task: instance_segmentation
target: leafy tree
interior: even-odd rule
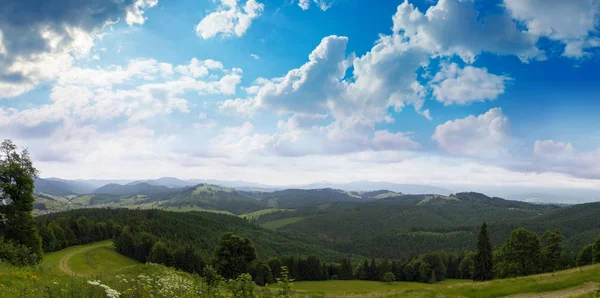
[[[509,239],[502,245],[497,254],[497,259],[499,263],[497,269],[500,277],[510,277],[528,275],[539,273],[541,268],[541,244],[538,235],[523,228],[519,228],[512,231]]]
[[[436,281],[441,281],[446,279],[447,271],[447,270],[446,266],[445,266],[440,253],[428,253],[423,255],[422,254],[421,258],[423,262],[427,263],[431,270],[435,272]]]
[[[349,258],[344,258],[343,260],[342,258],[340,269],[338,274],[338,278],[341,280],[349,280],[353,278],[353,271],[351,261]]]
[[[173,255],[170,251],[162,242],[158,241],[159,242],[156,242],[152,248],[150,255],[149,260],[154,263],[161,264],[168,266],[172,266],[174,263],[174,259]]]
[[[593,258],[593,244],[590,244],[586,246],[578,253],[576,260],[576,265],[579,266],[583,266],[592,264]]]
[[[431,280],[432,272],[434,272],[431,268],[426,262],[420,261],[418,271],[419,273],[420,281],[424,282],[428,282]]]
[[[379,269],[374,258],[372,258],[370,266],[368,267],[367,276],[368,280],[370,280],[374,281],[379,280]]]
[[[471,253],[466,254],[459,266],[459,272],[460,270],[459,277],[462,279],[472,279],[475,268],[475,253],[471,252]]]
[[[270,258],[267,262],[272,271],[272,274],[274,278],[279,278],[281,275],[281,269],[283,265],[283,264],[280,258],[276,257],[272,258]]]
[[[34,168],[28,152],[25,148],[19,153],[16,146],[9,140],[4,140],[0,146],[0,236],[2,236],[8,241],[13,241],[17,244],[23,245],[29,248],[32,254],[39,258],[43,257],[42,241],[31,213],[33,209],[35,199],[33,195],[34,187],[34,180],[39,172]]]
[[[390,284],[395,281],[396,281],[396,279],[395,275],[391,272],[387,271],[383,276],[382,281]]]
[[[133,257],[135,254],[136,244],[132,233],[131,232],[129,227],[125,227],[120,235],[115,239],[114,243],[117,251],[122,254],[128,256]]]
[[[477,249],[476,254],[474,260],[474,269],[472,275],[472,279],[476,281],[482,281],[491,280],[493,277],[493,263],[492,254],[493,254],[488,234],[487,228],[487,224],[484,222],[480,228],[480,232],[478,236]]]
[[[274,280],[271,268],[267,263],[258,260],[254,260],[250,265],[248,270],[256,284],[260,286],[265,286],[265,285],[273,283]]]
[[[212,297],[218,292],[219,286],[223,279],[212,266],[209,265],[204,268],[203,273],[203,279],[205,287],[204,291],[207,295],[207,297]]]
[[[592,254],[592,262],[593,264],[600,263],[600,236],[598,236],[595,241],[593,245]]]
[[[241,274],[247,272],[249,264],[256,259],[257,255],[254,246],[248,238],[241,237],[231,233],[226,233],[221,237],[220,245],[215,254],[215,263],[217,271],[224,277],[230,279],[235,278]]]
[[[556,229],[557,230],[549,230],[544,233],[542,237],[542,241],[544,245],[542,250],[542,254],[544,262],[543,264],[545,272],[554,272],[559,266],[559,259],[561,255],[562,249],[561,247],[562,237],[560,230]]]
[[[232,294],[232,297],[237,298],[254,298],[255,296],[254,290],[255,288],[251,275],[247,273],[242,273],[234,280],[230,280],[227,284],[228,288]]]
[[[280,289],[278,293],[279,298],[280,297],[290,298],[292,297],[294,293],[293,286],[293,282],[294,280],[289,277],[288,267],[284,266],[281,269],[281,277],[277,279],[277,283],[278,283]]]

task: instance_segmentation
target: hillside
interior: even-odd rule
[[[354,201],[328,203],[309,208],[298,208],[293,211],[283,211],[262,215],[256,222],[262,225],[270,227],[272,222],[280,223],[277,228],[284,231],[309,235],[325,240],[331,248],[344,252],[376,257],[396,257],[407,258],[416,254],[443,249],[458,252],[474,248],[475,233],[479,225],[484,221],[490,222],[493,244],[498,245],[507,237],[511,230],[501,223],[509,221],[517,223],[512,227],[524,224],[526,219],[533,219],[554,211],[560,211],[559,207],[548,205],[539,205],[488,197],[482,194],[472,193],[461,193],[451,196],[404,195],[363,202]],[[567,235],[575,238],[578,233],[587,233],[588,227],[572,226],[577,232]],[[555,225],[547,223],[540,226],[541,232]],[[569,248],[578,249],[582,247],[573,245]]]
[[[186,243],[191,244],[206,256],[211,256],[221,237],[225,232],[232,232],[250,239],[256,247],[260,258],[266,259],[275,256],[298,255],[315,255],[332,261],[341,258],[341,254],[323,246],[323,242],[311,237],[302,237],[291,234],[267,230],[250,223],[244,219],[233,216],[206,212],[195,212],[179,213],[156,210],[104,209],[80,209],[40,216],[36,218],[39,223],[57,219],[61,217],[69,217],[75,219],[81,217],[98,222],[110,222],[123,226],[129,226],[154,235],[167,244],[172,243]]]
[[[117,184],[108,184],[97,189],[92,193],[100,194],[123,195],[148,195],[166,193],[175,192],[176,190],[170,188],[165,186],[156,185],[152,185],[148,183],[144,182],[139,182],[141,183],[123,185]]]
[[[78,192],[73,189],[69,184],[59,181],[48,180],[39,178],[37,178],[34,182],[35,191],[39,193],[43,193],[56,196],[65,196],[78,194]]]

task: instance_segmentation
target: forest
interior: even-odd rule
[[[524,276],[600,263],[600,240],[594,215],[598,207],[597,203],[565,207],[531,204],[488,197],[477,193],[459,193],[448,197],[432,195],[393,195],[375,199],[369,194],[363,194],[367,201],[360,202],[360,195],[348,201],[345,193],[328,189],[315,191],[293,190],[282,193],[292,194],[284,198],[265,194],[254,195],[296,209],[279,209],[248,218],[210,212],[174,212],[156,209],[108,208],[86,208],[59,212],[33,217],[35,169],[26,150],[19,152],[13,142],[5,141],[0,148],[3,157],[0,164],[0,191],[2,198],[0,209],[0,260],[15,266],[33,266],[41,262],[45,254],[71,247],[111,239],[117,252],[141,263],[153,263],[175,268],[207,279],[216,278],[233,281],[246,276],[260,287],[280,280],[313,281],[329,280],[404,281],[434,283],[448,279],[469,279],[477,281]],[[266,221],[286,219],[292,216],[303,219],[275,229],[265,229],[257,224]],[[234,194],[210,187],[211,201],[219,200],[219,192],[229,193],[223,200],[232,200]],[[313,193],[319,194],[303,203],[293,203]],[[201,186],[204,191],[195,193],[206,195],[206,186]],[[90,200],[112,197],[94,196]]]

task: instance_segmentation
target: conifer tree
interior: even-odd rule
[[[484,222],[481,227],[478,237],[477,249],[475,259],[475,266],[472,278],[475,281],[484,281],[493,279],[492,273],[493,267],[492,254],[492,250],[488,234],[487,228],[487,224]]]

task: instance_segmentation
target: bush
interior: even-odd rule
[[[391,272],[386,272],[383,276],[382,281],[388,283],[393,283],[391,282],[396,281],[396,279],[395,275]]]
[[[31,249],[23,245],[13,243],[12,241],[6,241],[0,236],[0,262],[6,262],[13,265],[18,266],[32,266],[38,263],[39,258],[36,254],[31,252]]]

